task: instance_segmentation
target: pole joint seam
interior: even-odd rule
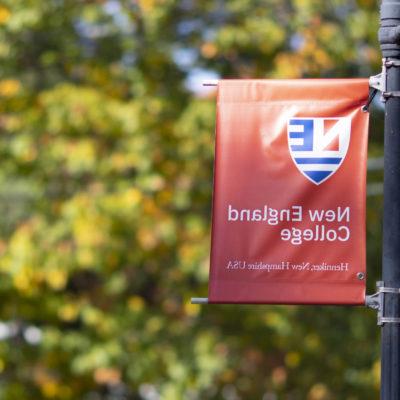
[[[394,97],[399,98],[400,96],[400,91],[393,91],[389,92],[383,92],[382,95],[385,99],[389,98],[393,98]]]
[[[400,67],[400,60],[389,60],[385,58],[384,60],[383,58],[383,62],[386,67],[386,68],[395,67]]]

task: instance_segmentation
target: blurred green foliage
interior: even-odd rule
[[[370,400],[378,398],[379,376],[379,344],[375,313],[362,308],[247,306],[190,306],[189,297],[207,295],[209,241],[215,107],[212,93],[201,91],[201,78],[211,73],[224,77],[273,78],[367,76],[378,73],[381,58],[377,42],[378,4],[373,0],[229,0],[109,0],[2,0],[0,6],[0,400],[50,399],[216,400]],[[368,249],[370,290],[379,275],[381,198],[374,195],[368,203]],[[382,155],[381,114],[376,108],[371,131],[371,155]],[[381,181],[381,173],[376,171],[370,180]]]

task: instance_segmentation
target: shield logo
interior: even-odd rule
[[[351,117],[339,117],[337,118],[293,118],[288,120],[288,145],[291,156],[298,170],[309,180],[317,185],[321,184],[331,177],[339,168],[345,158],[349,146],[351,130]]]

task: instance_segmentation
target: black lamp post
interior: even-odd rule
[[[383,223],[383,253],[382,260],[383,266],[382,279],[385,287],[400,288],[400,96],[400,0],[383,0],[381,6],[379,38],[384,63],[383,76],[386,69],[386,84],[384,96],[385,102],[384,158],[384,200]],[[382,356],[381,379],[381,400],[400,400],[400,322],[383,323],[382,330]],[[384,308],[385,316],[395,319],[400,317],[400,297],[398,293],[385,293]]]

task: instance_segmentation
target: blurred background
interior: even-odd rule
[[[380,73],[381,56],[377,39],[379,2],[374,0],[125,0],[4,0],[0,2],[0,399],[113,400],[376,400],[379,392],[379,329],[376,325],[376,313],[361,307],[205,306],[190,305],[190,296],[207,296],[209,260],[215,102],[213,89],[201,87],[203,79],[240,78],[367,77]],[[371,294],[380,275],[381,243],[383,111],[378,98],[371,111],[368,186],[368,286]]]

